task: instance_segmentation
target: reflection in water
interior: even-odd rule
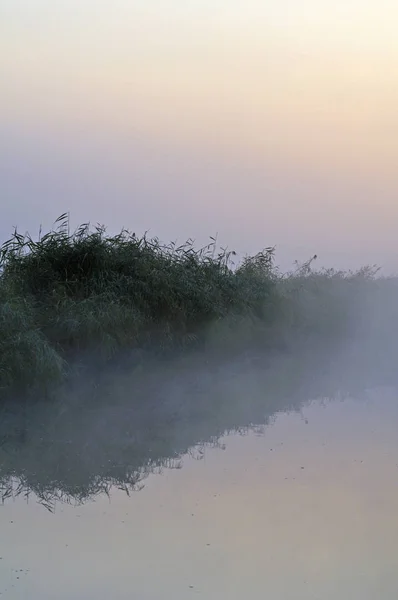
[[[179,457],[194,446],[216,444],[218,437],[230,431],[243,431],[255,425],[266,425],[276,412],[297,409],[310,399],[322,396],[334,396],[341,391],[343,380],[335,375],[335,367],[321,359],[317,365],[305,355],[284,357],[267,364],[260,360],[213,366],[186,361],[159,366],[147,373],[116,372],[98,381],[98,377],[64,396],[54,405],[43,403],[22,408],[4,407],[0,424],[0,483],[3,499],[33,491],[50,510],[56,500],[82,503],[116,486],[132,492],[148,474],[166,467],[177,466]]]
[[[326,384],[332,378],[330,368],[312,377],[296,362],[273,366],[272,375],[254,365],[190,372],[188,367],[166,378],[166,373],[139,381],[133,391],[128,377],[118,376],[118,388],[105,382],[97,406],[76,399],[53,407],[40,406],[29,409],[21,441],[18,415],[4,412],[0,472],[5,500],[0,512],[0,590],[6,598],[59,599],[184,599],[194,595],[209,599],[271,598],[275,600],[318,599],[385,600],[398,597],[398,440],[396,433],[398,410],[395,393],[387,389],[362,394],[361,401],[342,396]],[[308,401],[334,392],[334,401]]]

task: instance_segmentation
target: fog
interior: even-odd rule
[[[328,339],[288,340],[282,351],[262,353],[249,347],[240,356],[212,353],[194,353],[140,366],[134,354],[106,371],[95,369],[72,382],[50,402],[42,399],[23,407],[14,403],[2,406],[0,425],[0,490],[2,494],[0,592],[13,599],[27,593],[32,598],[108,597],[112,593],[127,599],[133,590],[145,598],[175,597],[183,599],[189,593],[202,594],[211,599],[253,597],[266,590],[279,600],[305,598],[309,591],[326,600],[333,600],[347,593],[355,600],[392,599],[398,590],[395,563],[398,540],[395,511],[398,494],[396,483],[397,355],[396,316],[397,282],[366,283],[362,301],[351,307],[351,316],[345,332],[332,347]]]
[[[265,248],[276,246],[274,278],[285,317],[266,327],[254,319],[210,322],[202,347],[159,356],[142,349],[120,352],[104,366],[95,348],[73,356],[69,377],[61,384],[25,395],[16,393],[0,406],[0,596],[10,600],[91,599],[183,600],[195,594],[211,600],[269,597],[273,600],[375,600],[398,598],[397,435],[398,278],[397,223],[397,3],[392,1],[272,0],[210,0],[200,1],[1,0],[0,5],[0,244],[9,238],[15,226],[21,234],[50,230],[57,216],[68,212],[71,230],[83,223],[103,224],[112,235],[125,228],[140,236],[146,232],[166,242],[193,239],[199,248],[215,236],[218,245],[236,251],[236,262]],[[18,362],[23,342],[41,334],[42,307],[21,297],[14,280],[1,299],[3,326],[10,324],[10,356]],[[338,270],[356,270],[368,265],[381,267],[376,277],[348,276]],[[298,266],[317,254],[310,273]]]
[[[19,493],[33,490],[49,508],[55,499],[86,501],[116,485],[134,489],[143,476],[175,459],[197,445],[213,443],[228,432],[267,425],[276,413],[300,410],[311,401],[321,398],[352,397],[359,399],[370,390],[394,389],[397,383],[396,359],[398,347],[396,328],[398,305],[398,283],[394,277],[350,282],[337,277],[327,294],[319,299],[304,288],[299,291],[296,300],[301,319],[312,318],[313,333],[293,333],[280,327],[273,346],[245,341],[245,324],[234,336],[218,327],[207,339],[207,350],[174,353],[166,358],[158,358],[138,349],[117,356],[105,369],[89,357],[78,355],[76,365],[81,365],[72,379],[54,391],[47,400],[38,393],[30,404],[6,403],[2,408],[1,427],[4,451],[1,477],[4,491],[17,477]],[[222,335],[231,335],[229,348]],[[5,449],[14,448],[11,454]]]

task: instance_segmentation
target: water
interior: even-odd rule
[[[20,441],[23,463],[12,462],[15,445],[3,450],[3,476],[6,462],[18,478],[2,482],[9,495],[0,508],[0,594],[9,600],[86,599],[144,600],[202,598],[209,600],[267,598],[274,600],[388,600],[398,598],[398,392],[387,389],[368,392],[359,399],[337,397],[326,401],[315,400],[294,411],[278,411],[264,427],[249,427],[227,434],[207,446],[197,445],[167,466],[141,468],[140,477],[125,452],[109,453],[115,469],[119,468],[119,481],[105,484],[105,472],[96,482],[86,483],[104,459],[104,450],[95,449],[95,438],[86,441],[86,458],[80,444],[80,470],[71,449],[65,456],[65,448],[57,454],[56,445],[61,439],[59,430],[51,448],[54,460],[42,452],[42,465],[35,455],[40,438],[33,435]],[[37,494],[15,493],[22,478],[25,482],[25,493],[35,485]],[[68,481],[69,466],[74,465]],[[70,443],[77,445],[77,437]]]

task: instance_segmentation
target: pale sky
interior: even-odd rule
[[[73,225],[85,221],[106,223],[113,232],[124,226],[139,233],[147,230],[165,240],[193,237],[201,243],[216,232],[221,243],[242,252],[254,252],[265,246],[277,244],[277,254],[283,266],[317,253],[323,263],[348,268],[375,261],[397,271],[396,226],[398,218],[398,179],[395,171],[398,155],[398,5],[396,0],[156,0],[57,0],[0,0],[0,186],[2,209],[0,240],[7,238],[14,225],[34,233],[41,223],[47,228],[61,212],[70,211]]]

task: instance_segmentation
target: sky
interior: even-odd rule
[[[244,255],[276,244],[277,261],[285,268],[316,253],[321,265],[350,268],[376,262],[389,271],[398,271],[396,225],[398,218],[398,179],[396,175],[398,116],[398,4],[393,0],[149,0],[0,0],[0,183],[1,201],[0,240],[7,239],[15,226],[34,235],[41,225],[47,230],[61,213],[70,212],[72,226],[83,222],[104,223],[112,233],[125,227],[140,234],[147,230],[165,241],[194,238],[200,245],[216,234],[220,243]]]

